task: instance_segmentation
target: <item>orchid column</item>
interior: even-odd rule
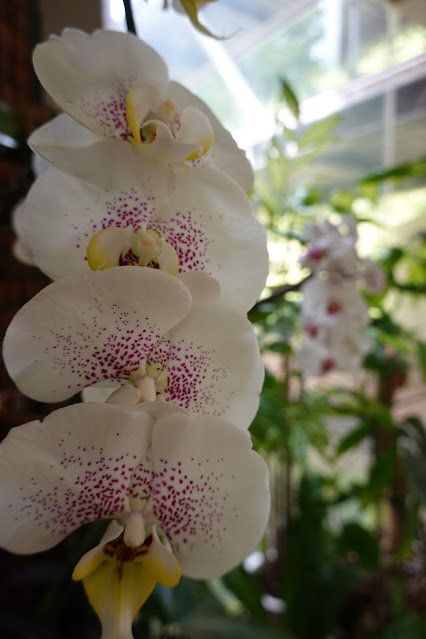
[[[5,524],[0,534],[1,545],[14,552],[29,553],[49,548],[80,525],[103,518],[111,521],[100,544],[80,560],[73,577],[81,580],[103,626],[103,639],[131,638],[132,619],[157,582],[173,587],[182,573],[195,578],[216,578],[240,562],[258,543],[266,525],[269,509],[268,473],[265,463],[252,449],[247,429],[257,409],[264,374],[256,338],[246,315],[263,288],[268,268],[265,231],[255,218],[245,191],[253,185],[248,161],[207,107],[181,86],[168,80],[167,68],[157,53],[132,35],[100,31],[90,35],[71,29],[35,48],[34,63],[39,79],[65,113],[31,135],[30,143],[52,166],[37,180],[19,214],[19,240],[35,264],[55,280],[19,311],[7,331],[3,354],[10,374],[22,392],[39,401],[56,402],[100,382],[110,388],[106,403],[84,403],[53,412],[43,423],[33,422],[12,431],[0,448],[0,477],[4,489],[0,507]]]

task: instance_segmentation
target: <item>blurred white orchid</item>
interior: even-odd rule
[[[359,260],[356,250],[356,245],[358,237],[356,223],[352,216],[343,216],[339,224],[334,224],[327,220],[309,224],[306,227],[309,243],[307,251],[300,261],[303,267],[309,268],[312,272],[317,273],[323,270],[338,273],[343,276],[350,276],[356,273]]]
[[[360,283],[371,293],[378,293],[384,284],[384,271],[369,258],[359,258],[356,246],[358,236],[356,220],[352,216],[343,215],[339,223],[333,224],[326,219],[316,224],[308,224],[306,229],[310,242],[307,252],[301,259],[302,265],[311,269],[312,275],[301,287],[303,298],[301,318],[306,339],[295,346],[297,366],[306,375],[321,375],[332,370],[357,373],[370,346],[370,339],[362,332],[369,322],[368,307],[359,290]]]
[[[312,276],[301,288],[303,299],[301,318],[305,336],[304,341],[296,347],[296,360],[298,368],[306,375],[318,376],[331,371],[356,372],[359,368],[371,342],[363,332],[369,321],[368,308],[357,288],[355,280],[345,279],[333,272],[329,277]]]
[[[42,423],[35,421],[12,430],[0,446],[1,518],[0,545],[14,553],[35,553],[51,548],[79,526],[103,519],[112,520],[100,544],[84,555],[74,570],[74,579],[83,581],[88,596],[102,623],[104,639],[131,639],[133,618],[157,582],[169,587],[176,585],[181,573],[192,578],[216,578],[238,564],[255,548],[265,529],[269,512],[268,472],[265,462],[251,447],[250,435],[220,418],[190,414],[169,404],[147,403],[130,409],[111,404],[77,404],[52,412]]]
[[[367,325],[369,320],[367,305],[358,290],[354,282],[345,280],[339,276],[323,277],[313,276],[304,283],[301,288],[304,298],[302,309],[302,320],[305,325],[331,328],[336,332],[340,329],[347,332],[352,325],[356,330]]]

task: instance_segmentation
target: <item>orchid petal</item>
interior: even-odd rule
[[[60,114],[35,130],[30,136],[28,140],[29,145],[39,156],[62,169],[61,162],[62,157],[65,156],[64,163],[64,168],[66,168],[66,162],[68,155],[89,148],[101,139],[88,129],[82,126],[66,114]]]
[[[125,266],[59,279],[41,291],[17,312],[7,331],[4,342],[4,360],[11,376],[22,392],[41,401],[62,401],[83,388],[104,379],[127,378],[138,372],[153,345],[189,312],[191,304],[191,296],[186,286],[175,277],[153,269]]]
[[[153,418],[157,420],[159,418],[165,415],[179,414],[184,415],[188,415],[187,411],[181,407],[170,402],[157,402],[147,402],[138,404],[132,407],[132,409],[138,412],[142,412],[146,413]]]
[[[64,30],[62,37],[53,36],[47,41],[37,46],[33,54],[34,67],[41,83],[53,99],[61,108],[84,126],[99,135],[108,137],[126,135],[130,132],[126,117],[126,96],[133,85],[146,86],[152,105],[159,99],[168,79],[167,67],[162,59],[153,49],[133,35],[110,31],[97,31],[90,35],[74,29]]]
[[[260,540],[267,523],[270,503],[267,466],[262,458],[252,450],[250,436],[230,423],[223,420],[203,415],[175,415],[165,415],[158,420],[153,431],[151,449],[154,468],[153,493],[145,511],[151,509],[162,531],[169,541],[184,575],[196,578],[214,578],[224,573],[242,561],[253,549]],[[134,478],[138,476],[139,467],[135,470]]]
[[[119,390],[123,385],[121,381],[113,380],[109,380],[107,381],[103,381],[96,383],[89,387],[84,388],[81,392],[82,401],[88,403],[94,402],[99,403],[103,403],[108,401],[110,396],[113,396],[114,392]],[[126,404],[121,404],[118,398],[117,405],[127,406]],[[132,401],[127,405],[131,406],[133,402]],[[110,403],[115,403],[114,401]]]
[[[93,235],[87,247],[87,260],[89,267],[93,270],[103,270],[120,265],[120,256],[127,251],[130,244],[130,240],[132,231],[130,227],[123,228],[115,227],[108,227]]]
[[[130,407],[135,405],[139,402],[141,393],[139,389],[132,385],[127,384],[123,384],[109,395],[105,401],[108,403],[125,407]]]
[[[39,552],[53,546],[75,529],[88,522],[113,517],[129,510],[129,482],[135,467],[148,449],[151,436],[152,420],[149,416],[108,404],[75,404],[53,412],[41,423],[37,421],[12,429],[0,447],[0,472],[2,525],[0,531],[0,545],[15,553]]]
[[[123,525],[121,525],[114,519],[109,525],[102,538],[99,544],[84,554],[75,567],[72,576],[72,578],[76,581],[83,579],[93,572],[105,559],[104,550],[104,546],[108,543],[116,539],[120,536],[124,529]]]
[[[172,551],[164,546],[159,540],[157,531],[154,525],[152,532],[152,540],[146,554],[138,556],[135,561],[139,561],[158,583],[169,588],[176,586],[179,581],[181,576],[181,572],[179,564]]]
[[[164,241],[164,250],[159,259],[160,268],[176,273],[176,250],[180,273],[190,270],[203,270],[219,280],[223,289],[223,295],[238,307],[247,310],[255,303],[263,288],[268,270],[268,259],[265,230],[253,214],[249,199],[235,182],[215,169],[186,167],[174,170],[176,185],[169,197],[161,182],[148,170],[128,189],[101,189],[51,168],[46,171],[33,186],[27,198],[24,212],[20,215],[22,232],[38,266],[52,278],[88,270],[86,254],[89,241],[99,231],[106,229],[91,248],[105,242],[110,234],[127,233],[118,229],[111,231],[110,227],[132,228],[136,232],[145,227],[157,232]],[[105,264],[117,264],[123,246],[118,242],[113,248],[110,262],[104,251],[93,263],[95,268]],[[124,162],[119,168],[116,177],[127,169]],[[93,256],[90,249],[89,263]]]
[[[16,259],[24,264],[31,266],[34,266],[34,260],[30,246],[26,238],[23,226],[24,212],[26,199],[23,199],[15,206],[12,212],[11,222],[12,228],[16,236],[16,239],[12,247],[13,254]]]
[[[149,88],[135,85],[129,91],[126,98],[126,111],[127,119],[131,134],[137,142],[141,142],[141,135],[140,131],[144,120],[150,108],[155,102],[157,96],[155,90],[149,90]]]
[[[156,154],[144,152],[144,149],[151,146],[134,144],[117,139],[100,138],[81,126],[66,115],[61,115],[35,131],[30,137],[29,144],[37,153],[64,172],[107,189],[122,188],[139,182],[152,183],[165,192],[170,191],[173,184],[173,174],[164,162],[158,163]]]
[[[260,356],[257,338],[252,326],[245,316],[220,298],[220,288],[217,282],[204,273],[193,271],[178,276],[191,290],[193,303],[191,311],[184,320],[169,332],[170,354],[167,366],[168,381],[164,394],[165,400],[173,402],[194,413],[214,415],[226,418],[243,428],[247,429],[257,410],[264,372]]]
[[[132,623],[137,613],[151,593],[157,581],[141,562],[124,562],[120,564],[116,562],[104,561],[98,568],[83,580],[84,587],[89,600],[100,620],[102,625],[102,634],[101,639],[133,639],[132,629]]]
[[[139,153],[158,160],[162,160],[168,164],[174,166],[181,166],[190,155],[195,154],[197,158],[202,152],[201,141],[191,142],[181,142],[175,139],[168,126],[159,120],[152,119],[145,122],[144,126],[153,128],[155,132],[154,139],[150,142],[135,146]]]
[[[215,139],[206,157],[203,156],[202,160],[210,161],[212,165],[238,182],[245,191],[250,191],[253,187],[254,177],[253,170],[244,152],[239,148],[229,132],[225,129],[213,113],[205,103],[180,84],[176,82],[169,82],[165,91],[165,98],[170,100],[175,104],[177,112],[182,113],[187,106],[194,107],[203,113],[208,119],[212,127]],[[198,162],[196,159],[193,164],[197,166]]]
[[[190,168],[175,169],[176,187],[168,202],[157,208],[149,220],[149,227],[155,230],[174,247],[178,254],[180,273],[195,270],[205,271],[220,281],[223,292],[223,297],[245,311],[249,310],[257,300],[264,287],[269,267],[269,261],[266,244],[266,233],[263,226],[255,217],[249,200],[241,188],[234,181],[215,169],[208,168],[188,169]]]
[[[161,179],[161,174],[155,174],[155,164],[151,164],[143,177],[139,176],[131,188],[115,190],[111,187],[104,189],[82,181],[51,167],[35,182],[26,199],[25,208],[20,215],[20,229],[38,267],[51,277],[55,278],[89,270],[86,256],[89,243],[94,234],[111,227],[121,227],[136,231],[144,227],[155,209],[156,201],[168,188],[166,182]],[[120,171],[126,172],[127,165],[124,161],[120,166]],[[115,259],[122,247],[113,248]]]
[[[186,157],[186,161],[191,160],[205,154],[214,142],[214,134],[213,129],[207,116],[202,113],[199,109],[189,106],[184,109],[180,117],[179,142],[198,143],[202,147],[201,151],[198,155]]]

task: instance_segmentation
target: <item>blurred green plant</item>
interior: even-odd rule
[[[351,189],[322,192],[313,184],[303,183],[304,169],[333,142],[339,118],[329,118],[305,127],[301,126],[299,104],[293,88],[283,80],[281,84],[285,121],[292,120],[291,127],[277,120],[277,132],[269,148],[266,168],[258,178],[254,198],[259,215],[266,225],[271,243],[277,246],[273,285],[248,316],[256,326],[267,369],[259,412],[251,428],[256,446],[271,462],[273,512],[267,538],[277,554],[273,562],[266,561],[260,572],[270,593],[282,599],[283,609],[274,622],[298,639],[356,639],[402,637],[420,639],[425,633],[424,615],[426,590],[418,585],[426,563],[423,519],[426,494],[426,427],[417,415],[396,419],[394,408],[395,398],[413,369],[419,370],[426,382],[426,343],[394,320],[385,303],[391,290],[421,298],[426,292],[426,233],[419,232],[409,246],[395,246],[381,253],[379,261],[386,274],[386,284],[380,293],[366,295],[372,319],[369,329],[372,346],[365,359],[359,382],[348,388],[330,383],[307,387],[294,364],[292,343],[299,324],[301,297],[298,291],[306,275],[289,261],[289,253],[302,254],[305,243],[304,225],[318,215],[349,214],[361,223],[365,220],[356,210],[360,197],[374,208],[380,200],[384,185],[402,185],[405,180],[424,178],[426,163],[424,158],[362,177]],[[368,468],[351,469],[352,462],[362,457]],[[364,221],[375,223],[373,215]],[[407,565],[414,571],[407,576]]]

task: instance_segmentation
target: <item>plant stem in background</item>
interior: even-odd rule
[[[131,0],[123,0],[124,7],[125,11],[126,23],[127,27],[127,31],[132,34],[137,35],[131,4]]]

